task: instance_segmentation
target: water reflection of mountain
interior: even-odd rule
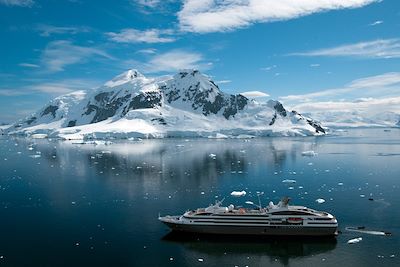
[[[337,243],[336,239],[331,237],[327,238],[285,237],[265,237],[260,238],[250,237],[199,235],[175,232],[170,232],[161,239],[165,242],[170,242],[181,246],[185,249],[185,253],[193,253],[192,257],[220,259],[226,254],[229,260],[240,266],[249,265],[261,266],[271,262],[278,261],[286,266],[290,266],[290,261],[297,258],[308,257],[312,257],[329,252],[335,249]]]
[[[141,190],[148,191],[163,188],[175,189],[179,187],[186,188],[200,187],[209,188],[218,184],[220,176],[230,176],[241,175],[251,170],[264,173],[266,168],[271,171],[279,171],[283,169],[289,164],[295,163],[297,157],[301,157],[301,151],[312,148],[313,142],[299,142],[293,139],[272,138],[270,139],[236,140],[219,140],[190,139],[146,140],[138,142],[121,141],[108,145],[78,144],[69,142],[57,141],[17,139],[21,146],[34,148],[28,153],[35,153],[40,152],[42,158],[52,165],[59,167],[61,173],[79,178],[83,181],[94,176],[113,185],[120,184],[120,179],[125,179],[130,184],[141,184]]]

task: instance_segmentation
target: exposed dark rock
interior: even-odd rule
[[[248,99],[245,97],[239,94],[240,95],[231,95],[229,100],[223,113],[224,117],[228,120],[230,116],[233,116],[237,114],[238,112],[239,111],[244,109],[248,102]]]
[[[90,115],[93,111],[97,112],[91,122],[92,123],[100,122],[109,118],[115,115],[117,111],[122,105],[128,101],[131,96],[131,94],[126,95],[122,97],[117,98],[116,96],[110,99],[110,95],[114,92],[104,92],[95,96],[96,104],[88,103],[86,112],[83,114]]]
[[[76,124],[77,120],[71,120],[70,122],[69,120],[67,127],[72,127],[76,126]]]
[[[167,124],[164,119],[165,118],[154,118],[150,121],[156,121],[160,124],[165,125]]]
[[[286,117],[287,116],[287,112],[285,108],[283,106],[279,101],[275,101],[277,102],[274,107],[274,108],[278,113],[279,114],[283,117]]]
[[[37,118],[34,116],[30,118],[25,122],[28,124],[29,125],[34,122]]]
[[[326,133],[325,129],[320,125],[321,124],[311,119],[307,119],[308,124],[315,128],[317,134],[318,133]]]
[[[276,120],[277,116],[276,112],[275,112],[271,121],[269,124],[270,126],[274,124]]]
[[[126,115],[130,110],[142,109],[149,108],[153,108],[157,106],[161,106],[162,104],[161,105],[162,96],[160,92],[145,92],[147,93],[142,93],[134,97],[126,108],[123,110],[122,115]]]
[[[56,111],[57,111],[59,107],[57,106],[55,106],[51,105],[47,107],[41,114],[41,116],[44,116],[50,113],[51,113],[54,119],[56,116]]]

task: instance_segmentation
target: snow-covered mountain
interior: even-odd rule
[[[184,70],[173,76],[166,76],[155,78],[147,78],[136,70],[132,69],[119,75],[98,89],[85,91],[78,91],[58,97],[51,101],[39,111],[26,118],[15,123],[5,131],[9,134],[21,134],[25,135],[40,134],[45,134],[50,137],[59,137],[67,139],[114,138],[144,137],[149,138],[174,137],[191,137],[258,136],[267,136],[320,135],[325,133],[325,129],[316,120],[303,116],[295,111],[288,112],[280,102],[272,100],[265,103],[260,103],[242,96],[223,93],[209,77],[196,70]]]

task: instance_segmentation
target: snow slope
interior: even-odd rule
[[[268,136],[320,135],[325,133],[325,129],[316,121],[300,114],[295,111],[288,112],[279,101],[270,100],[266,103],[259,103],[242,95],[233,95],[222,92],[210,78],[196,70],[184,70],[173,76],[166,76],[155,78],[147,78],[136,70],[132,69],[123,73],[95,90],[79,91],[58,97],[51,101],[39,111],[26,118],[15,123],[5,131],[9,134],[31,135],[36,134],[46,134],[50,137],[58,137],[66,139],[96,139],[142,137],[147,138],[180,137],[221,137]]]

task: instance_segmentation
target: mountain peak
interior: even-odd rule
[[[137,79],[144,79],[145,77],[144,75],[140,73],[137,69],[130,69],[118,75],[111,80],[105,83],[105,86],[109,87],[113,87],[130,82]]]

